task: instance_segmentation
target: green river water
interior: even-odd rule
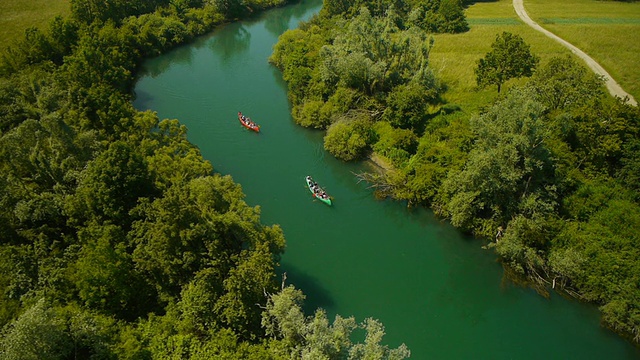
[[[281,73],[267,62],[279,34],[316,14],[322,1],[312,0],[303,3],[269,11],[251,20],[227,25],[193,43],[147,62],[137,84],[135,106],[140,110],[153,109],[162,118],[177,118],[189,128],[189,140],[198,146],[217,172],[230,175],[241,184],[249,205],[261,205],[263,224],[281,224],[288,242],[280,270],[287,273],[287,282],[295,285],[307,295],[306,307],[309,312],[318,307],[326,309],[331,320],[336,314],[355,317],[359,323],[369,316],[381,320],[387,329],[383,344],[395,347],[404,342],[412,351],[411,359],[639,359],[640,350],[600,326],[598,309],[553,295],[547,300],[531,290],[515,286],[503,280],[503,271],[492,252],[481,249],[482,243],[464,236],[427,210],[407,209],[402,203],[375,200],[366,183],[359,183],[353,173],[369,169],[370,164],[344,164],[323,151],[322,132],[305,129],[293,123]],[[332,207],[313,200],[304,183],[304,175],[312,175],[335,199]],[[240,110],[262,126],[262,133],[253,133],[240,126],[236,115]]]

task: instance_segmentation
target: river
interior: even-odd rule
[[[376,200],[366,183],[359,183],[353,174],[368,169],[369,163],[347,164],[335,159],[323,150],[322,132],[302,128],[293,123],[281,73],[267,62],[279,34],[316,14],[322,3],[318,0],[305,2],[269,11],[249,20],[226,25],[188,45],[146,62],[135,89],[137,98],[133,104],[140,110],[153,109],[162,118],[177,118],[189,128],[188,139],[200,148],[204,157],[212,163],[216,172],[231,175],[243,188],[248,204],[261,206],[263,224],[281,224],[288,242],[281,270],[287,273],[287,282],[295,285],[307,295],[306,311],[323,307],[332,320],[336,314],[355,317],[359,323],[369,316],[378,319],[385,325],[386,333],[383,343],[391,347],[406,343],[415,359],[639,359],[640,350],[599,325],[598,309],[553,295],[548,299],[503,280],[503,271],[493,252],[481,249],[481,241],[469,239],[425,209],[409,209],[399,202]],[[304,183],[305,175],[312,175],[335,199],[332,207],[313,200]],[[259,134],[241,128],[236,115],[240,110],[262,126]]]

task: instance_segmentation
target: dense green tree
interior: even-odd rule
[[[323,2],[323,7],[322,11],[325,12],[328,16],[341,15],[346,14],[349,10],[352,2],[345,0],[327,0]]]
[[[109,20],[119,23],[123,19],[129,16],[135,16],[153,11],[158,7],[169,4],[170,0],[152,0],[141,2],[133,2],[125,0],[109,0],[105,1],[97,0],[71,0],[71,9],[72,17],[78,21],[90,24],[96,21],[100,21],[105,22]]]
[[[540,101],[551,110],[557,110],[578,107],[600,97],[604,94],[602,78],[590,72],[583,66],[578,63],[568,55],[565,57],[556,57],[551,59],[545,66],[538,68],[532,77],[530,84],[534,89]]]
[[[473,119],[471,125],[477,137],[475,145],[463,170],[450,173],[443,186],[443,193],[453,225],[468,229],[483,228],[482,219],[487,219],[494,225],[488,225],[495,229],[506,224],[511,218],[520,213],[521,202],[532,194],[538,201],[553,204],[555,195],[552,186],[554,179],[553,162],[544,142],[549,135],[544,123],[544,108],[532,98],[531,93],[525,90],[515,89],[508,94],[507,98],[497,103],[486,113]],[[492,231],[485,228],[483,231]]]
[[[456,33],[468,30],[468,24],[464,15],[463,5],[460,0],[419,0],[414,2],[412,9],[408,14],[407,23],[411,26],[416,26],[428,32],[437,33]]]
[[[342,160],[347,161],[358,159],[363,157],[366,153],[372,140],[371,122],[363,118],[358,118],[354,120],[345,119],[337,121],[328,129],[324,139],[324,148],[336,157]]]
[[[115,225],[107,225],[103,226],[91,225],[79,233],[79,240],[83,246],[73,267],[73,278],[80,298],[88,308],[98,310],[121,319],[134,320],[153,310],[156,303],[153,290],[141,277],[134,268],[132,259],[127,250],[127,244],[124,232]]]
[[[43,298],[26,310],[20,317],[4,330],[4,334],[0,343],[0,353],[4,359],[11,360],[34,359],[57,359],[64,358],[71,355],[72,345],[72,340],[67,331],[64,323],[47,304]]]
[[[286,351],[289,358],[315,359],[404,359],[410,356],[410,352],[404,344],[395,349],[390,349],[386,346],[380,344],[384,335],[384,328],[379,321],[369,318],[361,324],[357,324],[353,317],[345,318],[337,315],[334,322],[330,325],[325,310],[317,309],[313,316],[306,317],[302,310],[304,295],[292,286],[282,287],[280,292],[270,295],[263,315],[262,322],[267,334],[284,342]],[[365,343],[352,343],[351,337],[353,331],[358,328],[363,329],[365,333]]]
[[[418,144],[418,140],[415,134],[411,130],[393,128],[389,123],[381,121],[376,123],[373,128],[376,134],[377,140],[373,146],[373,150],[378,154],[382,155],[392,160],[397,165],[401,165],[405,162],[408,161],[411,154],[415,153]]]
[[[484,58],[479,59],[475,69],[476,79],[478,86],[497,85],[499,93],[503,84],[508,80],[513,78],[526,77],[531,76],[539,61],[538,57],[530,52],[530,47],[520,36],[507,32],[497,35],[495,40],[491,46],[492,50],[486,54]]]
[[[245,0],[214,0],[213,3],[217,11],[225,15],[227,19],[236,19],[246,13],[248,9]]]
[[[67,208],[71,218],[81,223],[93,219],[100,222],[105,221],[113,221],[127,228],[132,220],[128,212],[137,205],[138,199],[147,196],[151,196],[154,192],[147,164],[143,157],[129,144],[122,141],[117,141],[110,144],[109,148],[89,163],[81,176],[76,195],[70,198]]]
[[[428,114],[430,104],[435,103],[434,96],[437,94],[432,89],[431,91],[416,83],[413,82],[397,86],[390,92],[387,98],[387,106],[384,111],[383,118],[395,127],[405,129],[412,129],[420,127],[422,125]]]

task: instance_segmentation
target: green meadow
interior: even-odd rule
[[[637,100],[640,96],[640,36],[640,2],[627,2],[584,0],[557,1],[551,0],[524,0],[525,8],[531,17],[541,25],[582,49],[602,65],[626,91],[633,95]],[[475,110],[497,95],[495,89],[476,90],[474,70],[477,60],[483,57],[488,51],[497,34],[506,31],[520,35],[531,47],[532,52],[539,56],[543,64],[552,57],[572,53],[551,39],[527,26],[519,20],[510,0],[477,2],[469,6],[466,11],[470,32],[453,35],[446,34],[434,36],[436,40],[431,55],[431,64],[449,88],[446,98],[449,102],[457,103],[469,111]],[[505,84],[505,89],[518,81],[514,80]]]
[[[488,2],[477,2],[467,8],[466,14],[470,29],[468,32],[460,34],[441,34],[435,36],[435,43],[430,56],[432,66],[448,87],[448,91],[445,96],[447,101],[458,104],[464,109],[472,112],[485,105],[498,95],[494,86],[486,89],[477,89],[474,71],[478,59],[482,58],[491,50],[491,46],[497,35],[505,31],[521,36],[531,47],[532,52],[539,56],[542,63],[555,56],[570,54],[569,50],[542,34],[525,25],[518,17],[510,0]],[[516,84],[519,80],[512,80],[503,85],[503,91]]]
[[[36,27],[42,29],[46,29],[51,19],[58,15],[66,16],[70,14],[70,0],[0,0],[0,49],[4,49],[18,39],[23,38],[25,30],[30,27]]]
[[[563,1],[543,0],[525,0],[525,7],[530,16],[543,27],[563,38],[583,50],[603,66],[622,87],[637,99],[640,99],[640,2],[601,1],[589,0],[567,0]]]

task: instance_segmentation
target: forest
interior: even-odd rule
[[[0,277],[0,359],[222,359],[404,359],[411,355],[405,344],[393,349],[383,344],[384,325],[372,317],[358,323],[353,317],[336,316],[332,321],[321,308],[308,315],[303,309],[305,295],[278,275],[280,257],[286,247],[281,227],[262,225],[259,208],[246,205],[242,189],[230,176],[218,174],[187,139],[187,129],[176,119],[160,119],[151,111],[139,112],[132,107],[132,88],[142,60],[156,56],[224,24],[285,3],[281,1],[191,0],[162,0],[137,3],[126,1],[71,0],[71,17],[53,19],[46,30],[28,29],[24,38],[5,51],[0,58]]]
[[[46,31],[32,28],[0,57],[0,320],[0,358],[103,359],[404,359],[411,355],[406,345],[391,349],[381,343],[385,329],[379,320],[337,316],[332,322],[321,308],[309,316],[302,311],[305,295],[276,274],[286,243],[281,228],[260,223],[260,208],[246,205],[241,187],[229,176],[218,174],[187,139],[187,129],[176,119],[159,119],[155,112],[139,112],[132,107],[132,89],[140,63],[224,24],[285,3],[281,0],[159,0],[142,2],[71,0],[71,18],[54,18]],[[522,40],[508,33],[497,36],[493,51],[478,64],[478,86],[500,86],[510,77],[530,77],[525,84],[503,91],[496,102],[472,118],[441,98],[446,88],[429,66],[430,33],[467,31],[462,2],[457,0],[371,1],[326,0],[320,14],[301,27],[283,34],[270,60],[287,80],[294,121],[304,126],[326,130],[325,149],[344,162],[363,159],[375,152],[393,164],[393,170],[382,174],[361,174],[377,187],[379,196],[430,208],[459,228],[488,242],[515,276],[527,278],[542,291],[554,290],[598,304],[609,327],[640,342],[640,275],[639,202],[640,150],[638,109],[606,96],[601,80],[570,58],[558,58],[541,65]],[[512,53],[516,50],[520,71],[496,72],[496,58]]]
[[[393,168],[383,173],[366,173],[358,175],[374,187],[378,196],[432,209],[439,216],[465,232],[485,241],[486,247],[495,251],[512,280],[532,286],[544,296],[552,291],[599,306],[604,324],[637,344],[640,340],[640,214],[640,111],[622,99],[609,97],[602,79],[589,71],[571,56],[554,57],[543,64],[521,37],[507,32],[497,35],[490,51],[477,62],[475,70],[477,88],[494,87],[500,96],[472,114],[443,99],[448,85],[437,78],[428,61],[435,32],[464,32],[467,28],[460,1],[359,2],[350,6],[340,1],[325,1],[321,14],[296,30],[289,30],[281,36],[270,61],[279,68],[288,84],[293,119],[300,125],[325,130],[324,148],[340,160],[353,161],[382,156]],[[522,79],[505,91],[502,85],[510,79]]]

